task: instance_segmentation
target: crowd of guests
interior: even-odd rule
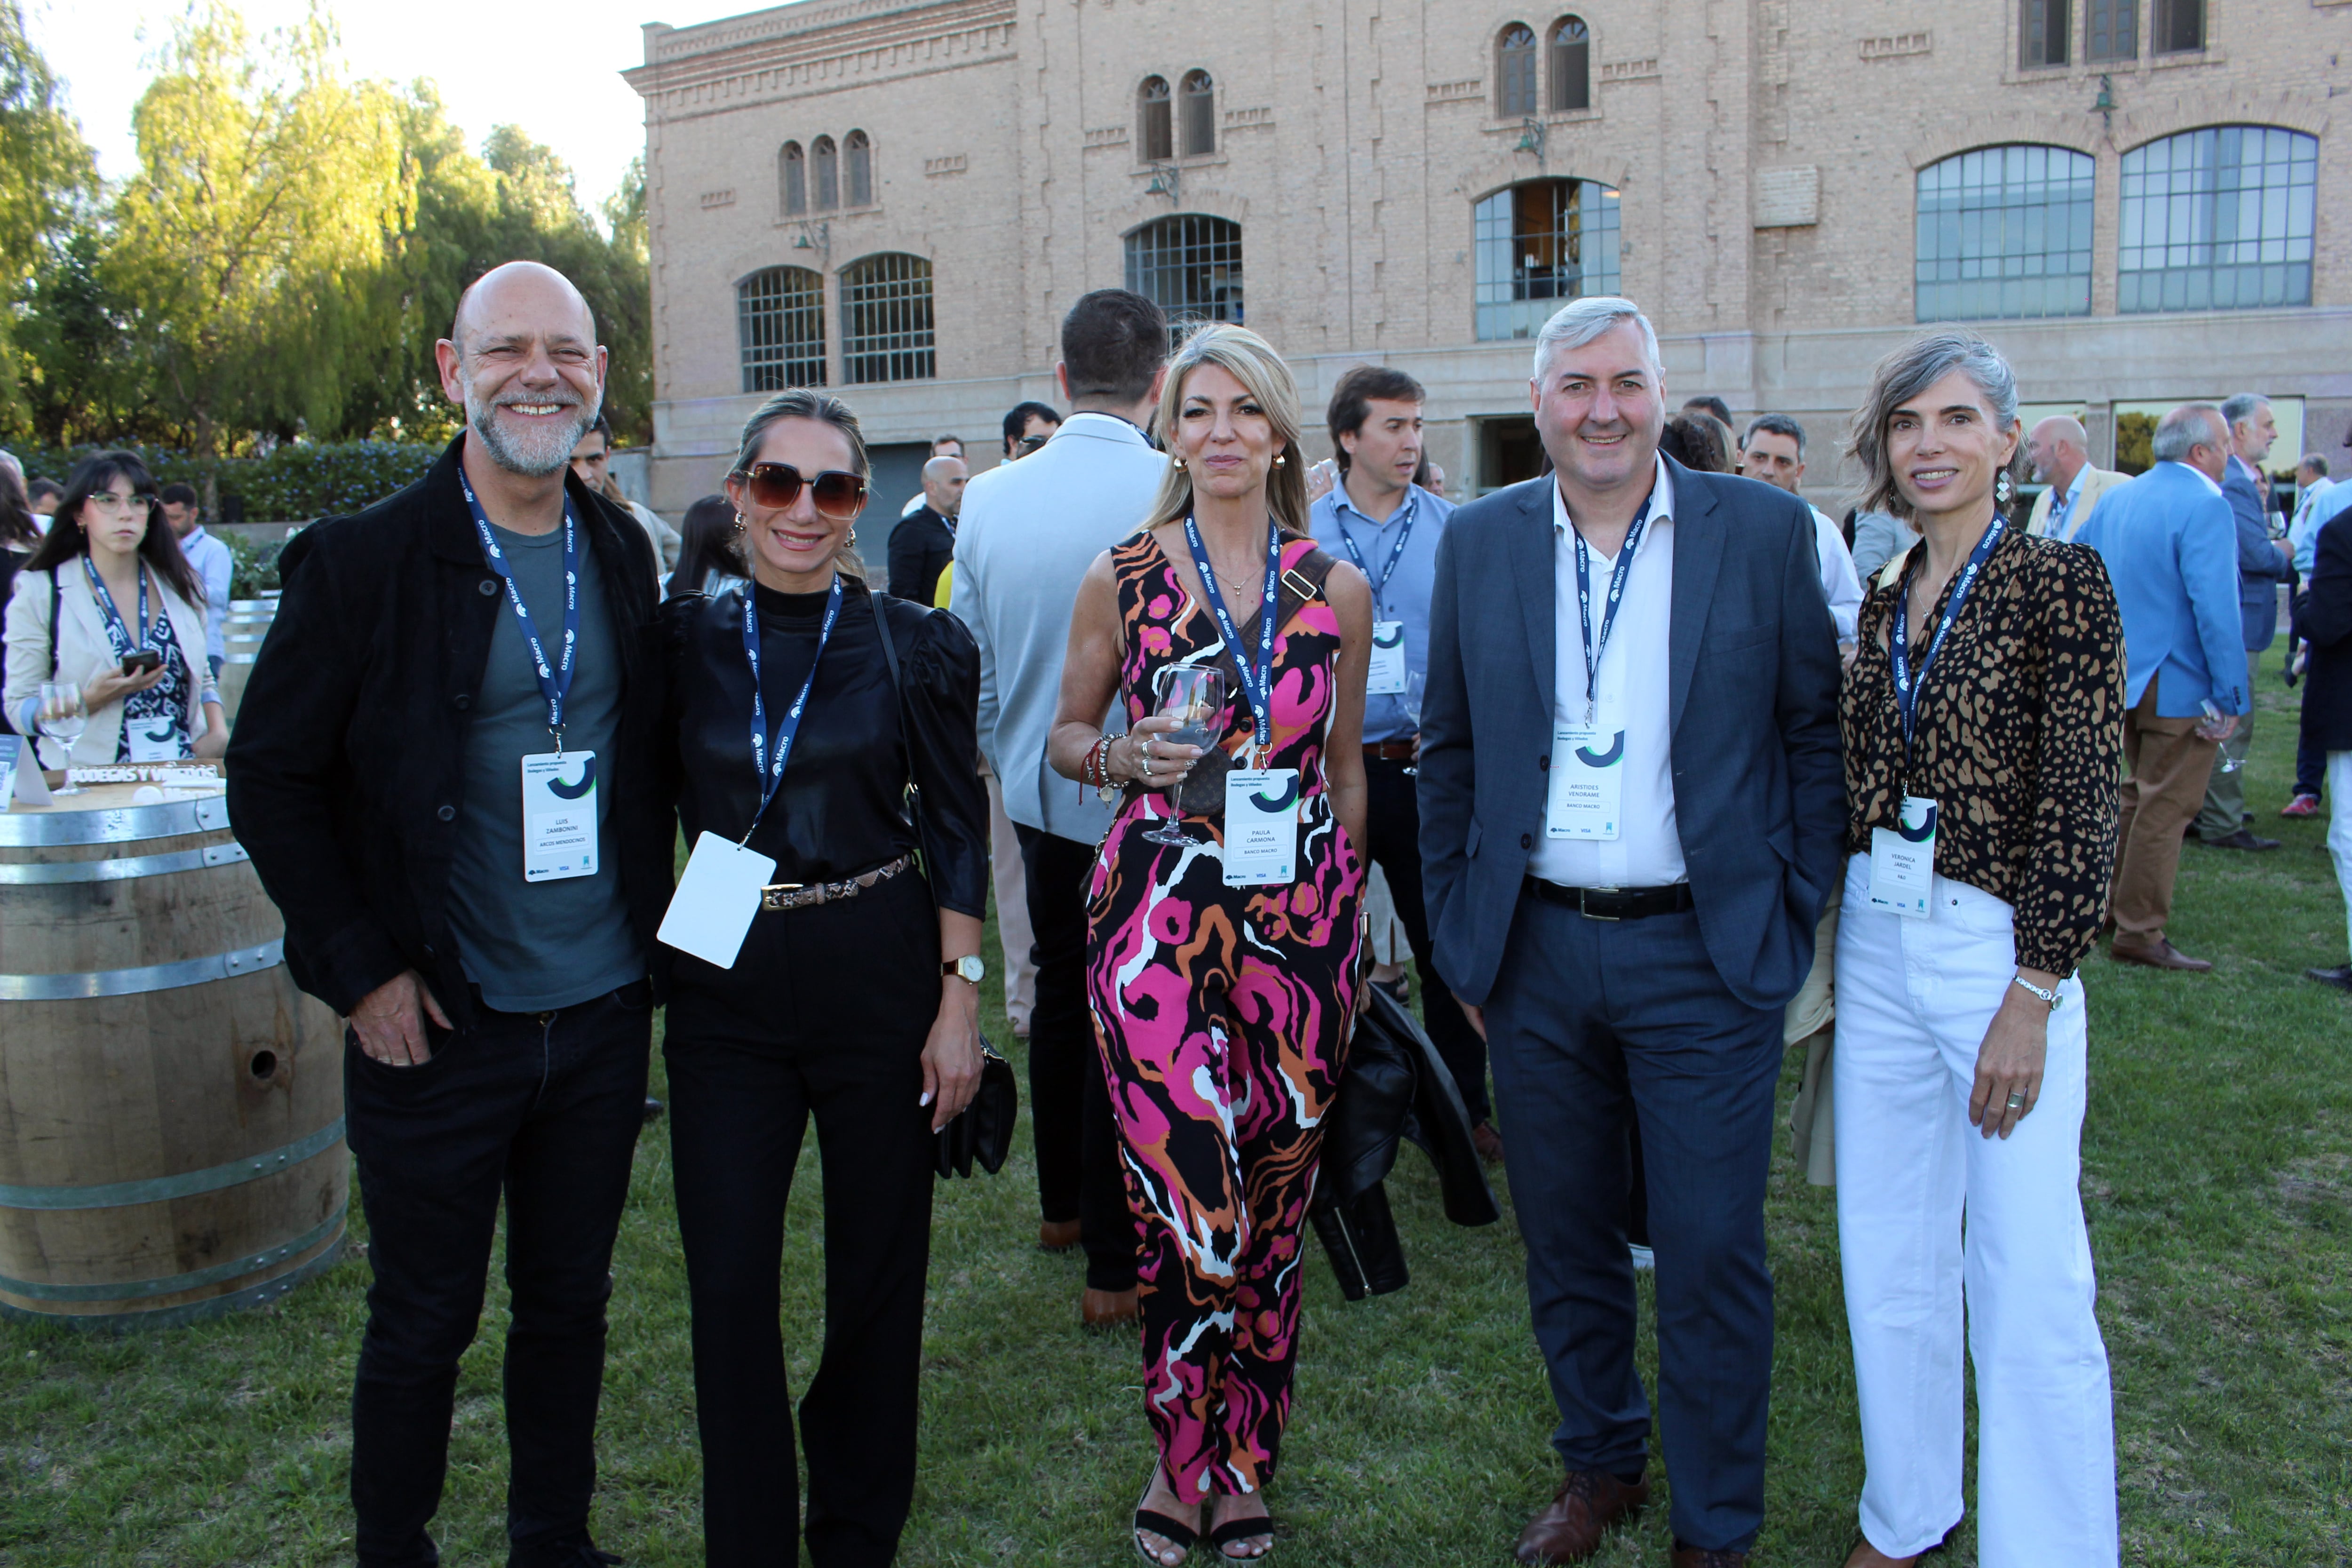
[[[2183,834],[2250,848],[2235,763],[2277,581],[2300,574],[2292,623],[2316,768],[2288,809],[2352,789],[2352,536],[2315,458],[2284,549],[2264,526],[2265,404],[2184,405],[2157,426],[2153,468],[2129,482],[2091,467],[2075,421],[2021,426],[2011,368],[1971,331],[1927,330],[1881,362],[1845,436],[1863,493],[1843,525],[1802,500],[1808,432],[1789,416],[1670,403],[1651,323],[1623,299],[1570,302],[1534,341],[1529,390],[1548,471],[1454,506],[1423,448],[1423,389],[1392,366],[1349,371],[1324,412],[1334,451],[1311,458],[1298,384],[1276,347],[1237,325],[1172,334],[1159,307],[1122,289],[1086,294],[1063,320],[1055,406],[1008,412],[1000,462],[975,474],[952,437],[934,444],[917,499],[861,550],[872,463],[851,406],[818,388],[778,393],[750,418],[722,484],[671,531],[613,484],[596,324],[567,279],[513,262],[471,286],[436,353],[467,423],[425,478],[362,512],[301,531],[232,742],[215,690],[227,552],[127,453],[86,458],[42,525],[0,464],[0,541],[11,552],[5,713],[27,731],[78,704],[74,763],[228,752],[231,815],[285,925],[289,973],[348,1019],[345,1098],[373,1270],[355,1380],[352,1488],[362,1564],[431,1564],[459,1360],[476,1333],[503,1207],[510,1563],[530,1568],[610,1563],[589,1535],[607,1300],[660,1007],[710,1563],[887,1564],[912,1507],[936,1147],[982,1084],[982,931],[994,883],[1013,1021],[1026,1040],[1041,1247],[1084,1251],[1083,1321],[1134,1326],[1153,1461],[1132,1513],[1132,1550],[1155,1565],[1265,1556],[1300,1342],[1304,1223],[1375,959],[1372,885],[1483,1152],[1510,1181],[1561,1479],[1512,1548],[1522,1563],[1580,1563],[1650,1500],[1651,1399],[1635,1370],[1635,1268],[1654,1267],[1659,1405],[1676,1568],[1745,1564],[1761,1525],[1773,1320],[1763,1200],[1790,1005],[1830,963],[1839,1226],[1866,1471],[1850,1568],[1910,1563],[1942,1548],[1963,1516],[1965,1338],[1978,1400],[1978,1556],[1989,1566],[2119,1560],[2111,1391],[2078,1187],[2087,1090],[2084,956],[2200,970],[2165,933]],[[784,1210],[811,1120],[824,1170],[824,1346],[795,1409],[778,1323]],[[2352,826],[2330,838],[2352,900]]]

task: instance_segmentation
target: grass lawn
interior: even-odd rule
[[[2296,1565],[2352,1561],[2352,1000],[2303,980],[2303,968],[2345,959],[2345,920],[2317,822],[2279,822],[2292,773],[2295,695],[2267,676],[2248,790],[2260,830],[2287,846],[2263,857],[2185,848],[2174,938],[2218,968],[2201,978],[2088,963],[2094,1077],[2084,1179],[2116,1387],[2126,1561],[2141,1564]],[[0,1323],[0,1564],[304,1564],[349,1560],[349,1389],[368,1268],[349,1258],[276,1308],[167,1334],[113,1337]],[[1276,1563],[1384,1565],[1502,1563],[1523,1521],[1555,1485],[1549,1396],[1529,1333],[1513,1221],[1470,1232],[1445,1225],[1427,1164],[1408,1152],[1391,1186],[1414,1278],[1402,1293],[1348,1306],[1319,1256],[1311,1260],[1295,1419],[1271,1501],[1283,1527]],[[1079,1330],[1080,1262],[1034,1250],[1034,1186],[1024,1137],[1003,1174],[940,1187],[930,1283],[921,1479],[900,1561],[910,1565],[1131,1563],[1122,1524],[1149,1468],[1133,1339]],[[595,1525],[601,1543],[639,1565],[701,1561],[686,1297],[671,1207],[667,1128],[656,1123],[642,1142],[618,1255]],[[1862,1468],[1839,1280],[1832,1193],[1805,1185],[1781,1141],[1769,1212],[1779,1307],[1765,1564],[1838,1564],[1852,1538]],[[503,1563],[502,1297],[494,1290],[483,1337],[463,1365],[448,1490],[437,1526],[447,1563]],[[784,1325],[797,1389],[812,1372],[822,1324],[819,1181],[812,1138],[789,1227]],[[1666,1510],[1656,1506],[1597,1561],[1664,1563]],[[1002,1035],[994,976],[984,1017]]]

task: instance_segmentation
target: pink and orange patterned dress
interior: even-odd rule
[[[1131,790],[1097,854],[1089,891],[1088,994],[1122,1146],[1125,1181],[1139,1228],[1146,1409],[1170,1483],[1186,1500],[1255,1491],[1272,1477],[1288,1410],[1298,1321],[1305,1225],[1318,1167],[1322,1127],[1339,1079],[1358,984],[1359,910],[1366,866],[1331,812],[1322,762],[1333,717],[1341,637],[1333,605],[1318,593],[1276,630],[1271,745],[1256,765],[1299,770],[1302,802],[1297,880],[1286,886],[1225,887],[1218,817],[1184,816],[1193,847],[1163,847],[1142,837],[1170,812],[1169,795]],[[1213,615],[1189,596],[1168,556],[1147,531],[1113,549],[1123,644],[1122,697],[1131,721],[1153,713],[1155,672],[1171,663],[1208,663],[1223,647]],[[1254,735],[1249,706],[1234,692],[1221,723],[1222,749],[1238,759]],[[1313,553],[1312,542],[1292,537],[1282,551],[1286,570]],[[1253,612],[1237,617],[1254,643],[1259,620]]]

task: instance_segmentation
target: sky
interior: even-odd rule
[[[570,163],[583,204],[594,212],[644,145],[641,101],[617,73],[643,61],[642,22],[657,19],[682,26],[757,7],[759,0],[583,0],[560,7],[525,6],[486,0],[320,0],[320,7],[335,23],[352,74],[404,83],[421,76],[436,80],[447,114],[477,149],[493,125],[510,121]],[[95,151],[102,175],[118,181],[136,171],[131,112],[152,73],[152,63],[185,0],[26,0],[27,32],[66,89],[68,103]],[[231,0],[256,34],[299,20],[309,0]],[[538,68],[526,78],[518,68],[525,61]]]

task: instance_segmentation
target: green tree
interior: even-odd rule
[[[32,291],[97,189],[94,161],[75,123],[58,105],[56,81],[46,62],[26,37],[19,0],[0,0],[0,430],[17,431],[29,427],[31,412],[24,384],[37,377],[37,364],[25,359],[14,330]]]

